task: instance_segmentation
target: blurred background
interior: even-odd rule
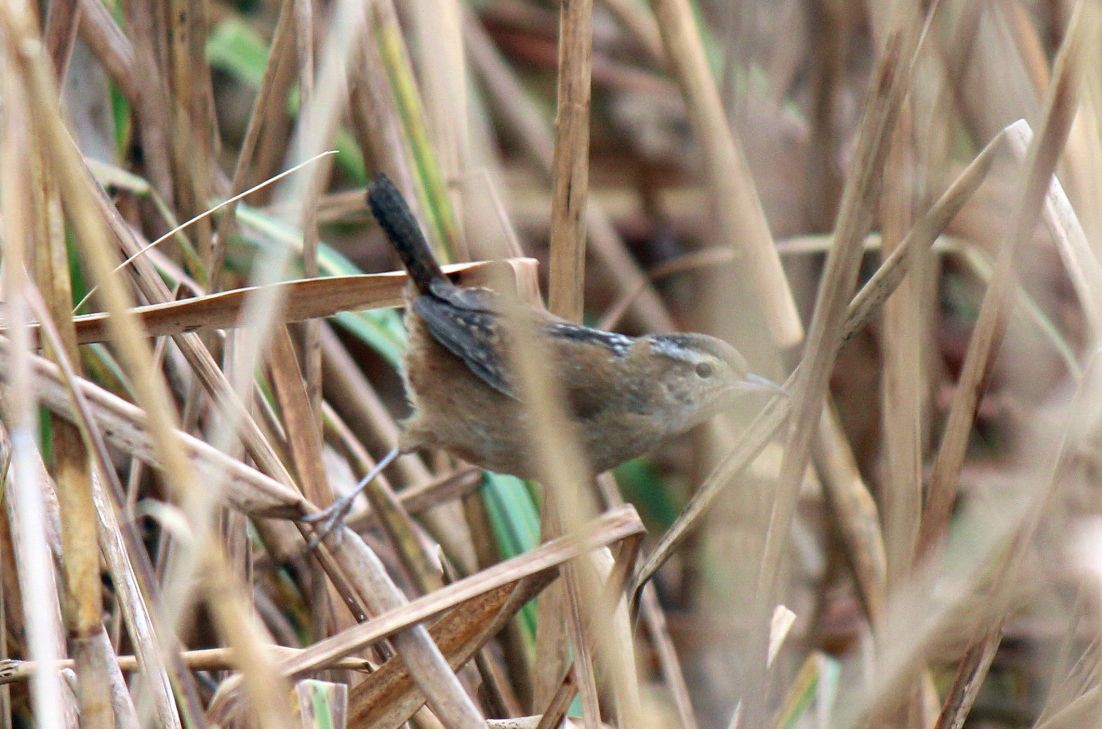
[[[508,271],[555,297],[582,295],[585,323],[627,333],[702,331],[726,338],[747,355],[753,370],[789,386],[783,404],[765,397],[615,470],[563,522],[598,524],[631,591],[639,586],[638,618],[618,617],[594,585],[579,577],[566,592],[525,583],[478,635],[439,641],[474,709],[491,719],[549,714],[557,689],[574,724],[626,727],[1095,727],[1100,715],[1098,418],[1102,397],[1094,354],[1101,301],[1099,12],[1094,1],[608,0],[201,0],[15,0],[0,12],[4,83],[0,96],[5,391],[0,442],[8,519],[0,520],[1,726],[146,724],[242,723],[267,673],[347,684],[348,726],[467,726],[460,720],[343,664],[267,665],[245,649],[272,642],[297,649],[350,635],[358,619],[346,586],[329,582],[288,518],[305,512],[295,487],[318,507],[347,490],[392,447],[408,408],[399,371],[405,339],[397,292],[343,277],[397,270],[399,264],[363,204],[366,185],[381,170],[405,193],[442,260],[524,259]],[[403,456],[349,518],[402,593],[386,610],[533,549],[560,532],[540,511],[540,486],[475,470],[439,452]],[[115,409],[148,436],[124,436],[106,420],[80,421],[60,384],[81,373],[101,390],[137,404],[152,417]],[[157,434],[160,426],[185,431],[233,460],[183,475]],[[159,702],[127,661],[145,642],[179,658]],[[70,316],[194,299],[127,330]],[[885,293],[863,315],[846,305],[893,259],[907,275],[864,290]],[[647,529],[640,547],[609,524],[623,499]],[[52,317],[63,341],[39,350],[24,323]],[[135,594],[121,590],[127,560],[149,562],[151,581]],[[154,641],[137,629],[129,599],[164,617]],[[379,643],[336,650],[388,666],[392,650]],[[65,348],[76,371],[58,375],[38,362]],[[271,285],[318,276],[337,282],[305,291]],[[95,686],[115,688],[110,710],[89,708]],[[123,489],[109,509],[101,499],[107,468]],[[105,439],[109,460],[89,461],[89,430]],[[113,548],[107,511],[135,531]],[[585,276],[563,272],[581,242]],[[68,655],[77,662],[61,674],[40,662]],[[109,278],[108,271],[155,240],[157,244]],[[585,206],[573,223],[563,212],[569,199]],[[251,418],[223,402],[231,387]],[[563,684],[571,659],[589,664]],[[27,502],[46,512],[28,527]],[[199,658],[233,644],[234,657]]]

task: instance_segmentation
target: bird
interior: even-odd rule
[[[398,455],[429,448],[440,449],[482,469],[539,480],[527,423],[530,414],[509,365],[513,340],[499,295],[487,288],[459,286],[444,274],[418,222],[397,187],[382,173],[368,187],[367,204],[408,273],[405,323],[408,335],[401,373],[413,415],[402,422],[398,444],[353,491],[309,520],[331,523],[344,517],[357,494]],[[588,466],[597,474],[645,453],[704,422],[749,393],[785,393],[779,385],[750,371],[746,359],[726,341],[700,333],[668,333],[633,336],[575,324],[534,305],[528,313],[552,374],[565,398],[564,405]]]

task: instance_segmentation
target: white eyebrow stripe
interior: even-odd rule
[[[690,363],[694,363],[700,360],[700,354],[697,350],[683,346],[667,339],[659,339],[657,338],[651,341],[654,349],[671,358]]]

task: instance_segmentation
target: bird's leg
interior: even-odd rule
[[[399,448],[395,447],[386,454],[355,487],[352,491],[336,500],[329,506],[315,513],[302,517],[301,521],[317,525],[308,545],[308,549],[316,548],[333,530],[342,525],[344,519],[350,510],[357,496],[387,467],[401,454]]]

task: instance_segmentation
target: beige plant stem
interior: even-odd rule
[[[871,211],[877,196],[879,176],[925,30],[939,4],[935,2],[921,15],[917,7],[897,5],[893,28],[870,86],[872,92],[863,117],[855,154],[854,172],[847,181],[835,230],[835,243],[827,257],[805,349],[793,392],[793,423],[788,435],[760,567],[754,621],[744,682],[744,721],[753,726],[763,721],[769,676],[762,670],[767,653],[769,619],[780,596],[781,566],[788,543],[799,490],[810,456],[810,448],[820,421],[822,408],[827,395],[828,380],[841,345],[848,304],[857,280],[863,239],[871,224]]]
[[[43,148],[48,149],[51,166],[61,183],[61,193],[72,220],[88,247],[88,263],[100,280],[109,283],[103,290],[103,298],[115,321],[115,340],[133,378],[140,400],[146,404],[155,448],[166,467],[165,473],[189,509],[195,506],[196,487],[178,442],[173,436],[172,412],[162,381],[158,380],[153,370],[148,347],[129,314],[131,306],[128,294],[112,270],[112,258],[102,220],[82,183],[83,175],[76,161],[76,149],[52,108],[55,97],[41,56],[28,54],[20,59],[20,74],[33,102],[34,116],[43,132]],[[218,593],[218,599],[210,602],[224,636],[246,654],[250,653],[255,641],[254,627],[244,615],[228,576],[222,554],[215,544],[204,544],[200,558],[205,563],[210,579],[208,597]],[[256,670],[247,672],[247,684],[256,701],[254,706],[275,726],[283,726],[287,715],[279,710],[283,697],[273,696],[272,688],[278,684],[258,677],[264,670],[258,661]],[[0,22],[11,37],[33,39],[33,29],[9,7],[6,12],[0,12]],[[193,509],[191,517],[201,516]],[[201,521],[196,524],[202,534]]]
[[[1052,84],[1047,95],[1043,122],[1031,145],[1025,166],[1026,174],[1019,191],[1008,233],[999,250],[994,277],[983,299],[933,469],[919,537],[919,553],[927,556],[944,534],[956,493],[959,472],[962,465],[977,404],[987,382],[1006,327],[1008,308],[1017,287],[1015,271],[1017,254],[1031,234],[1041,216],[1052,175],[1061,154],[1077,108],[1082,69],[1082,44],[1091,21],[1082,18],[1084,3],[1078,2],[1054,68]]]
[[[30,99],[19,77],[18,59],[9,47],[0,58],[0,85],[5,101],[0,126],[0,153],[7,162],[0,171],[3,254],[2,286],[14,327],[10,362],[4,369],[5,380],[0,427],[0,461],[6,465],[0,477],[5,497],[2,504],[8,522],[22,610],[27,619],[25,645],[31,659],[53,661],[67,655],[62,625],[57,573],[51,555],[46,501],[50,496],[38,471],[41,457],[36,441],[38,400],[27,321],[31,318],[23,292],[31,286],[26,271],[27,249],[34,212],[30,192],[20,175],[26,153],[36,154],[32,145]],[[32,683],[30,701],[39,724],[47,729],[77,727],[77,706],[57,675],[42,676]],[[20,21],[28,23],[29,7],[9,7],[6,28]]]
[[[843,342],[850,339],[870,322],[880,307],[908,271],[912,252],[916,249],[932,245],[946,225],[957,214],[983,181],[1004,141],[1001,134],[986,147],[911,230],[900,245],[862,288],[850,303],[842,333]],[[712,472],[671,527],[662,535],[635,577],[633,593],[650,579],[692,529],[698,526],[703,515],[722,490],[729,485],[736,475],[751,462],[782,425],[791,407],[791,400],[775,401],[744,431],[729,454]],[[785,384],[787,390],[795,383],[794,375]],[[870,588],[876,582],[865,582]]]
[[[199,715],[200,705],[194,683],[184,673],[174,645],[169,649],[164,636],[171,633],[163,608],[152,567],[133,522],[119,519],[125,508],[125,493],[112,464],[111,458],[100,430],[94,427],[94,416],[60,343],[60,338],[46,314],[46,307],[32,291],[28,299],[41,320],[45,338],[60,354],[56,357],[73,410],[73,423],[78,428],[95,465],[90,474],[96,517],[101,525],[102,551],[115,584],[120,606],[137,651],[143,658],[143,674],[152,695],[155,715],[163,727],[175,729],[182,725],[173,690],[174,684],[187,715]],[[173,674],[173,681],[168,678],[169,667]]]
[[[108,658],[102,654],[101,637],[105,636],[102,618],[102,592],[100,578],[100,561],[87,452],[77,427],[51,414],[49,418],[56,485],[62,526],[63,572],[66,588],[63,592],[67,604],[64,614],[70,645],[77,662],[78,694],[83,722],[90,729],[106,729],[112,722],[110,704],[107,700],[109,679]],[[26,169],[30,184],[32,239],[44,243],[34,247],[32,264],[38,286],[48,300],[49,315],[45,306],[35,312],[36,317],[54,316],[62,323],[57,340],[45,351],[55,361],[63,355],[74,361],[79,354],[68,312],[72,299],[63,215],[55,183],[44,167],[44,159],[32,144],[26,157]]]
[[[551,172],[551,227],[548,305],[552,313],[577,323],[583,318],[585,273],[591,80],[592,0],[574,0],[560,5],[558,51],[557,104]],[[563,621],[564,614],[570,638],[579,659],[575,664],[583,707],[583,720],[587,729],[596,729],[601,716],[590,651],[581,626],[582,598],[579,570],[587,569],[583,564],[565,567],[564,591],[553,585],[538,605],[536,649],[539,659],[535,671],[534,705],[541,706],[550,700],[558,686],[558,680],[569,659]],[[544,490],[541,511],[541,533],[545,539],[559,536],[577,516],[566,512],[573,504],[553,487]],[[557,442],[548,444],[547,451],[554,452],[557,447],[570,446],[557,431],[565,430],[566,420],[549,418],[546,429],[531,436],[558,437]],[[547,374],[529,367],[528,383],[550,382]],[[573,475],[568,470],[546,484],[563,483],[583,470],[575,466]],[[538,397],[547,400],[547,386],[529,384],[529,391],[539,390]],[[530,346],[540,346],[528,330],[520,332]],[[545,412],[537,400],[532,401],[533,412]],[[538,360],[548,353],[535,351]],[[582,484],[570,484],[570,488],[585,488]]]
[[[722,238],[716,242],[734,246],[747,265],[746,279],[761,307],[772,341],[782,351],[798,345],[803,340],[803,327],[785,276],[741,145],[729,125],[718,91],[709,69],[699,32],[688,0],[651,0],[671,69],[681,88],[696,136],[704,150],[708,186],[712,196],[711,212],[716,216],[716,234]]]
[[[485,85],[506,126],[522,139],[526,151],[543,175],[550,176],[553,163],[554,150],[551,133],[540,110],[528,96],[526,90],[496,50],[492,41],[471,12],[464,16],[464,33],[472,65]],[[673,331],[676,327],[656,291],[646,280],[638,265],[630,255],[607,213],[593,200],[587,208],[587,226],[589,242],[594,256],[620,292],[625,293],[641,285],[643,290],[631,310],[648,331],[661,332]]]

